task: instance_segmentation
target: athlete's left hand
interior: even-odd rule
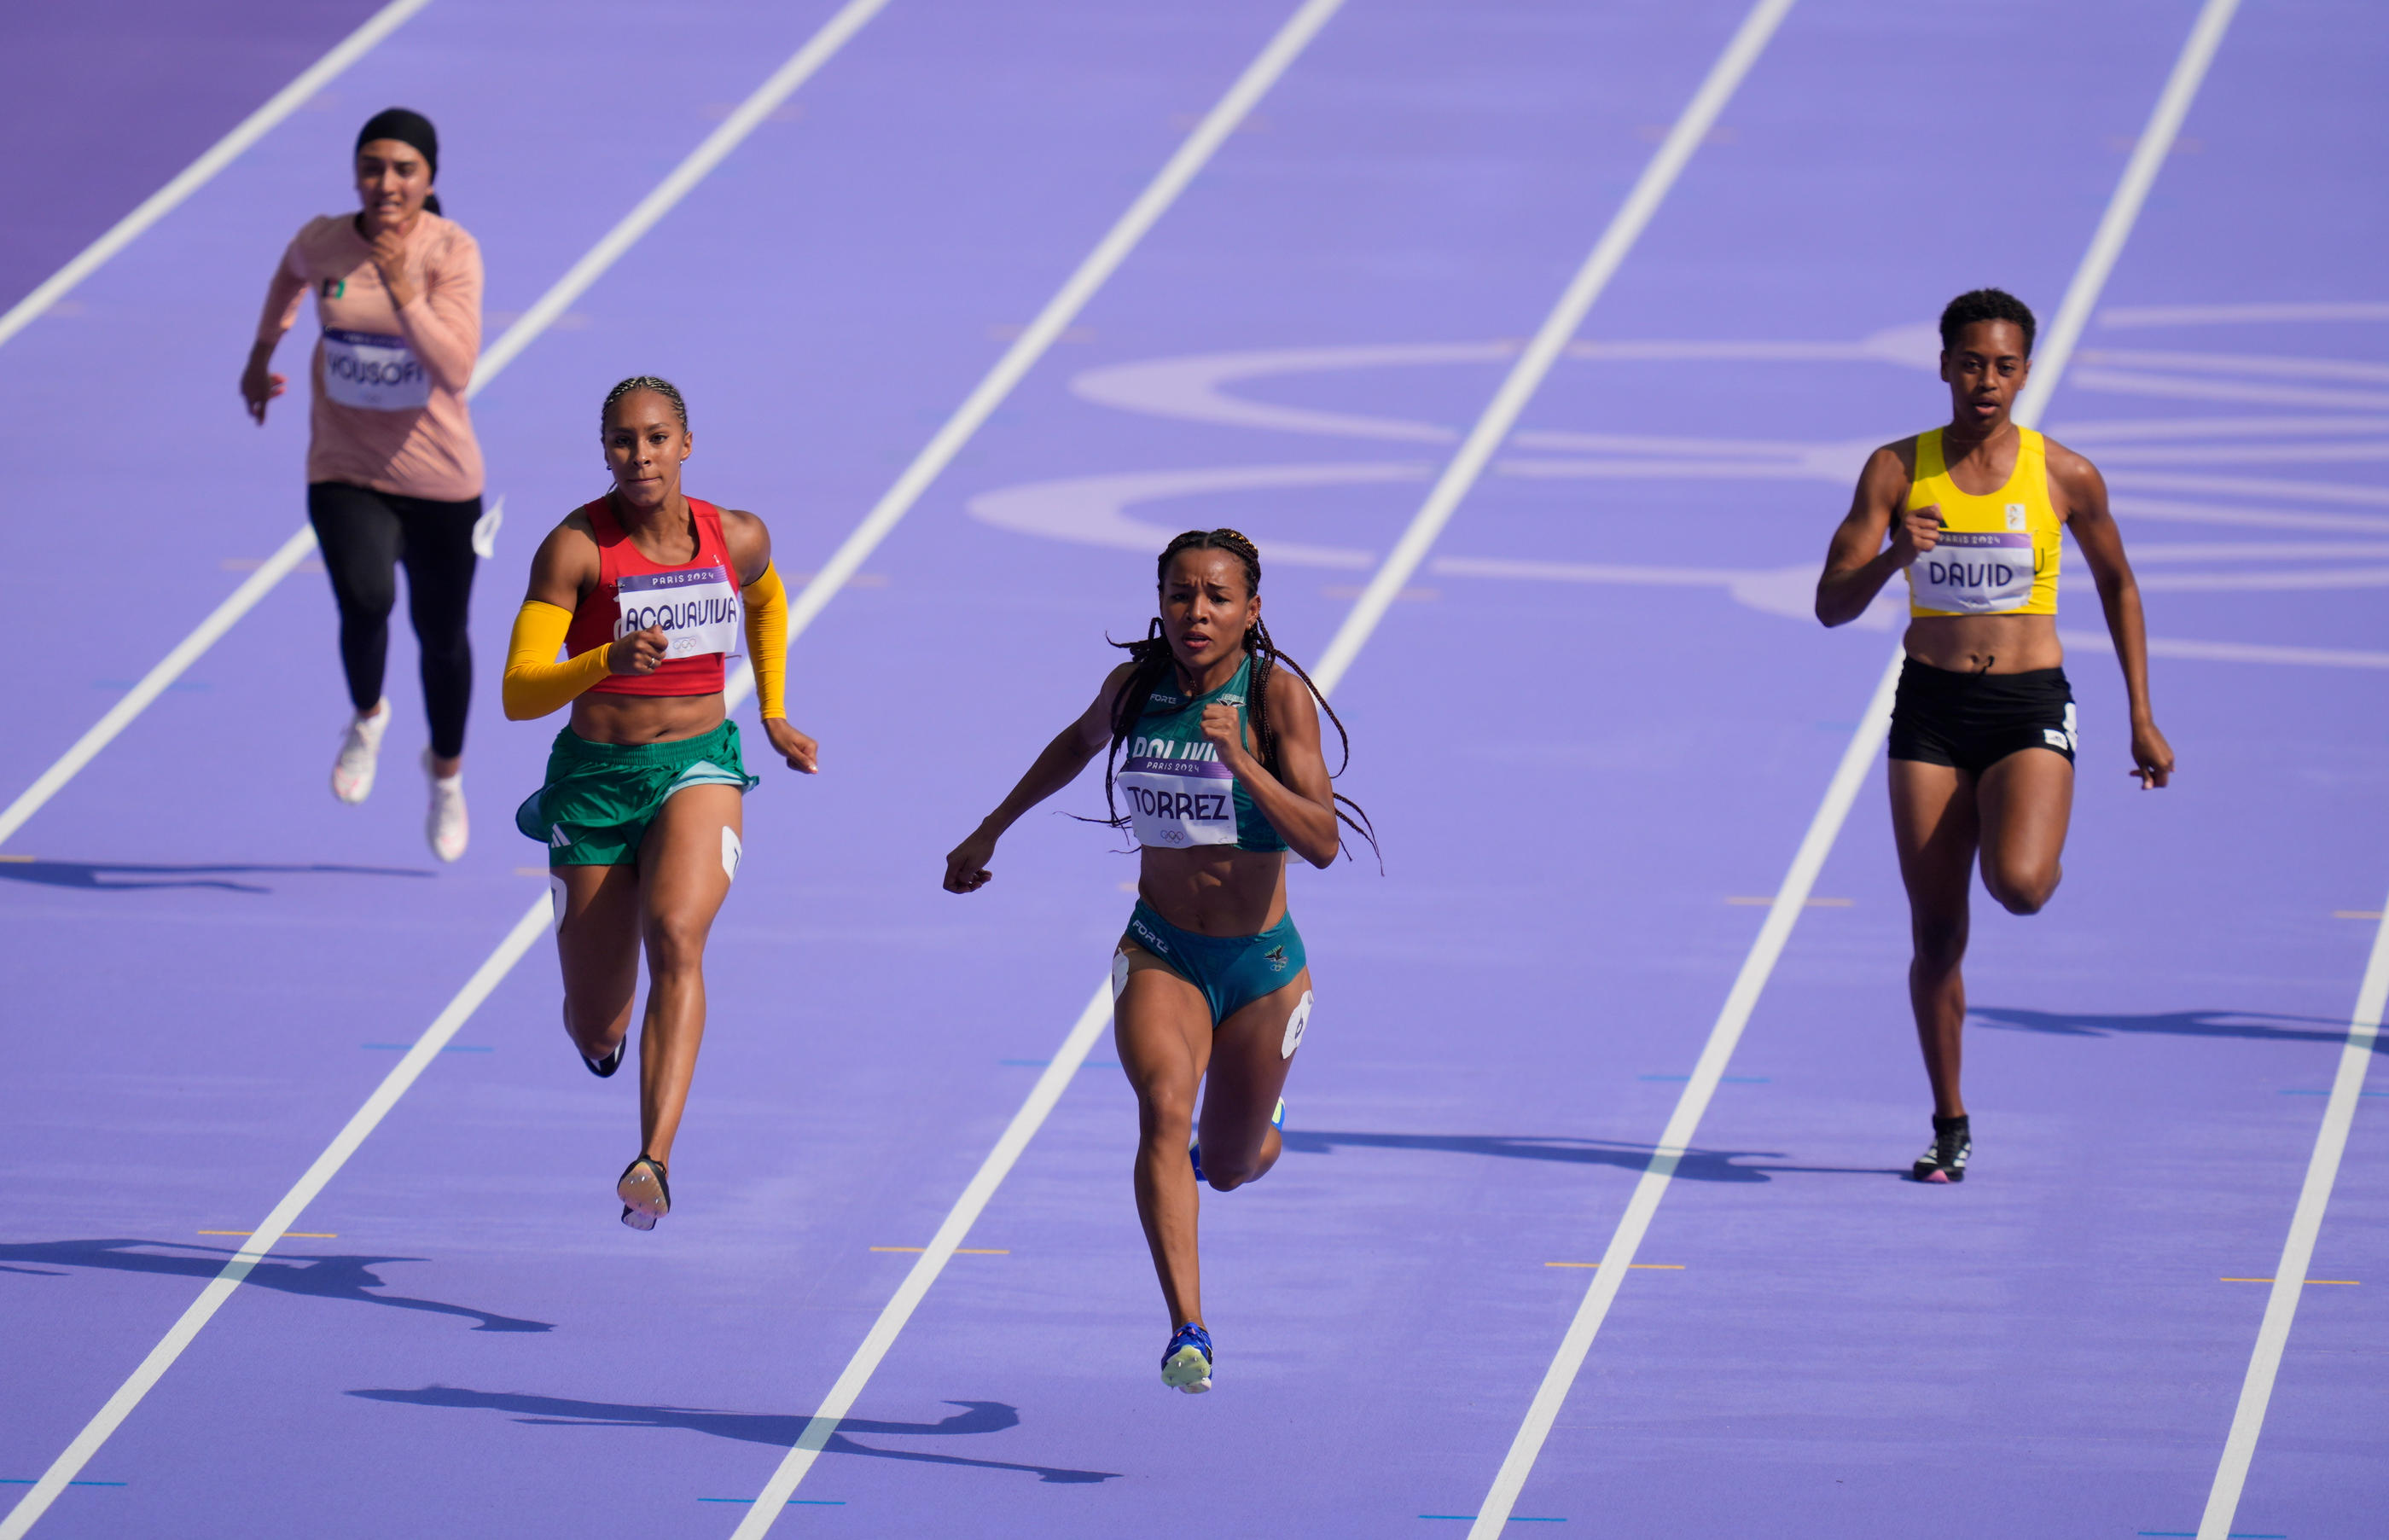
[[[379,273],[393,307],[401,310],[415,298],[415,292],[405,268],[406,234],[394,228],[384,228],[373,238],[371,257]]]
[[[1220,760],[1233,773],[1242,775],[1249,759],[1244,742],[1241,707],[1215,702],[1206,706],[1201,726],[1206,739],[1215,747]]]
[[[2136,766],[2129,773],[2138,778],[2143,790],[2160,788],[2167,785],[2175,765],[2174,755],[2167,741],[2153,721],[2135,722],[2132,732],[2132,747]]]
[[[764,732],[773,750],[782,756],[790,769],[808,774],[818,773],[818,749],[816,741],[794,728],[783,718],[767,718],[762,722]]]

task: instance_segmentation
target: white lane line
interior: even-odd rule
[[[2316,1245],[2389,999],[2389,902],[2384,904],[2331,1091],[2269,1293],[2233,1417],[2197,1534],[2200,1540],[2225,1540],[2230,1533]]]
[[[1650,1161],[1639,1180],[1590,1284],[1469,1532],[1470,1540],[1497,1540],[1706,1108],[1863,780],[1885,737],[1904,651],[1896,646],[1731,988]],[[2056,322],[2043,332],[2031,376],[2013,411],[2019,422],[2035,423],[2052,392],[2178,132],[2238,0],[2206,0],[2062,301]]]
[[[546,929],[552,917],[551,898],[545,893],[532,902],[499,945],[245,1244],[0,1524],[0,1540],[19,1540],[185,1349],[261,1259],[267,1254],[485,999]],[[855,0],[834,17],[672,174],[676,179],[701,157],[708,170],[735,144],[726,130],[750,131],[889,0]],[[303,528],[142,683],[151,698],[313,548],[312,531]],[[606,238],[611,241],[635,221],[642,234],[670,207],[651,195]],[[752,673],[743,662],[725,691],[725,707],[735,710],[752,691]],[[76,748],[82,758],[57,776],[59,785],[109,738],[96,728]],[[580,292],[600,273],[584,261],[556,286]],[[0,821],[0,839],[24,821],[15,804]],[[788,635],[792,642],[821,606],[817,602],[800,622],[792,617]],[[472,385],[478,390],[494,374],[486,358]],[[543,328],[566,308],[562,302],[545,310],[537,323]],[[120,702],[117,730],[138,710]],[[697,178],[681,179],[672,199],[684,195]],[[510,339],[534,320],[529,314],[507,334]],[[629,247],[629,239],[614,244],[608,261]],[[521,351],[519,344],[505,354],[507,361]]]
[[[160,188],[0,317],[0,345],[4,345],[103,264],[159,222],[349,67],[428,4],[430,0],[392,0]]]
[[[545,932],[549,901],[543,894],[357,1111],[320,1155],[157,1344],[0,1523],[0,1540],[19,1540],[164,1374],[257,1265],[281,1239],[518,959]]]
[[[615,262],[890,0],[850,0],[780,68],[515,322],[481,357],[465,393],[467,401],[477,396]],[[313,528],[303,525],[263,566],[242,584],[0,814],[0,844],[7,839],[315,548]]]
[[[1277,32],[1104,239],[790,607],[791,631],[819,611],[1033,363],[1338,10],[1344,0],[1306,0]],[[1110,1005],[1108,981],[1099,986],[1021,1105],[736,1528],[733,1540],[758,1540],[771,1528],[911,1317],[1054,1105],[1108,1020]]]
[[[1383,566],[1373,575],[1312,672],[1322,690],[1333,689],[1400,592],[1578,330],[1590,309],[1628,255],[1793,4],[1793,0],[1759,0],[1737,30],[1550,313],[1515,363]]]

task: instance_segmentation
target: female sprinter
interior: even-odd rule
[[[743,793],[759,783],[743,769],[739,732],[724,710],[725,655],[736,654],[743,626],[764,734],[791,770],[815,771],[817,745],[785,719],[786,600],[762,520],[683,496],[680,473],[693,445],[682,396],[668,381],[642,375],[616,385],[601,411],[602,439],[614,489],[569,515],[541,544],[513,633],[503,692],[506,716],[525,720],[572,706],[550,754],[545,784],[517,809],[517,828],[548,846],[563,975],[565,1027],[591,1071],[604,1078],[620,1066],[643,943],[650,986],[641,1033],[642,1146],[617,1183],[624,1224],[648,1230],[671,1206],[666,1171],[706,1023],[702,957],[710,924],[738,870]]]
[[[352,165],[361,212],[313,219],[300,230],[275,274],[240,388],[259,425],[287,382],[268,366],[304,295],[313,290],[323,332],[313,353],[307,503],[339,609],[340,651],[353,710],[330,777],[335,796],[354,805],[369,795],[390,713],[382,691],[396,564],[404,561],[431,742],[423,761],[431,787],[426,836],[440,860],[457,860],[468,843],[460,769],[473,668],[466,625],[484,472],[464,398],[479,350],[482,267],[475,239],[443,216],[435,193],[439,146],[431,123],[415,112],[393,108],[370,119],[358,136]]]
[[[2038,913],[2058,885],[2074,782],[2076,719],[2055,621],[2062,526],[2070,528],[2091,570],[2128,693],[2134,770],[2144,789],[2165,786],[2175,759],[2150,710],[2141,602],[2098,472],[2087,459],[2010,421],[2012,403],[2027,378],[2036,321],[2022,301],[1993,288],[1955,299],[1940,317],[1941,378],[1950,387],[1950,424],[1876,450],[1860,476],[1851,510],[1835,533],[1817,592],[1816,614],[1830,628],[1857,618],[1896,571],[1908,573],[1911,617],[1889,736],[1889,784],[1895,838],[1911,911],[1910,999],[1935,1104],[1933,1143],[1911,1167],[1918,1181],[1962,1181],[1971,1152],[1971,1129],[1960,1086],[1970,881],[1976,856],[1989,894],[2012,914]]]
[[[998,838],[1028,809],[1067,786],[1098,752],[1105,752],[1107,808],[1117,785],[1131,807],[1113,826],[1132,826],[1142,850],[1139,897],[1112,963],[1116,1044],[1139,1101],[1141,1141],[1133,1170],[1136,1202],[1174,1331],[1161,1361],[1164,1384],[1193,1394],[1210,1389],[1213,1353],[1200,1305],[1196,1235],[1199,1180],[1225,1192],[1265,1175],[1281,1153],[1282,1090],[1313,1004],[1303,943],[1287,911],[1284,853],[1290,849],[1322,869],[1339,853],[1338,810],[1321,750],[1315,686],[1271,642],[1260,620],[1258,551],[1241,533],[1221,529],[1180,534],[1158,558],[1161,615],[1083,713],[1049,744],[1003,802],[948,858],[944,886],[958,895],[983,887]],[[1197,1148],[1189,1152],[1197,1098],[1208,1070]],[[1115,776],[1114,758],[1125,744],[1126,764]]]

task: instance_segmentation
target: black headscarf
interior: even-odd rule
[[[365,144],[381,139],[396,140],[417,149],[424,157],[432,182],[437,185],[439,158],[437,131],[427,118],[410,109],[393,107],[378,113],[367,121],[359,133],[355,148],[361,150]],[[443,213],[437,194],[427,196],[424,208],[432,214]]]

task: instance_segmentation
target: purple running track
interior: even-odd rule
[[[778,1533],[1108,1535],[1453,1534],[1476,1510],[1896,633],[1805,618],[1807,587],[1863,451],[1937,419],[1929,323],[1949,293],[1997,282],[2051,313],[2169,67],[2193,7],[2169,0],[1996,12],[1808,0],[1790,16],[1552,380],[1337,694],[1387,858],[1296,876],[1322,1004],[1292,1082],[1286,1155],[1271,1177],[1206,1206],[1219,1389],[1182,1398],[1156,1382],[1166,1328],[1128,1199],[1133,1104],[1102,1045],[875,1375]],[[1054,1050],[1130,903],[1115,839],[1054,814],[1009,836],[986,892],[936,888],[942,857],[1143,627],[1151,547],[1186,524],[1234,524],[1263,545],[1272,630],[1310,660],[1740,19],[1742,7],[1351,3],[798,647],[793,713],[825,745],[813,783],[761,763],[747,858],[709,957],[713,1027],[673,1172],[681,1208],[655,1234],[624,1229],[608,1197],[636,1113],[629,1078],[589,1079],[561,1040],[543,942],[43,1520],[39,1534],[729,1534]],[[2140,795],[2112,657],[2077,647],[2085,729],[2067,884],[2031,922],[1981,912],[1969,975],[1977,1165],[1956,1189],[1897,1179],[1926,1137],[1903,988],[1904,923],[1875,771],[1515,1512],[1656,1534],[2168,1534],[2194,1531],[2389,876],[2384,31],[2363,6],[2311,3],[2243,14],[2227,39],[2046,425],[2107,470],[2151,607],[2159,717],[2183,778]],[[342,707],[322,578],[294,574],[12,840],[0,886],[19,1200],[0,1231],[11,1393],[0,1404],[0,1479],[37,1477],[540,890],[539,848],[509,826],[554,724],[504,721],[494,668],[536,535],[603,483],[590,439],[615,377],[657,371],[688,390],[699,458],[690,485],[770,520],[790,571],[817,566],[1284,18],[1287,6],[897,2],[576,305],[476,404],[497,494],[508,499],[474,638],[484,686],[467,751],[477,840],[456,867],[421,848],[412,761],[423,736],[401,627],[383,784],[362,810],[321,790]],[[0,581],[45,660],[13,689],[0,776],[24,785],[300,518],[296,395],[261,434],[232,382],[275,254],[303,216],[340,206],[351,113],[299,114],[7,347],[54,441]],[[428,7],[341,86],[424,106],[489,261],[492,312],[519,311],[832,7],[696,6],[620,46],[638,8]],[[2363,1103],[2235,1532],[2360,1534],[2388,1496],[2367,1357],[2385,1286],[2377,1100]],[[2063,624],[2095,631],[2095,595],[2069,583]]]

